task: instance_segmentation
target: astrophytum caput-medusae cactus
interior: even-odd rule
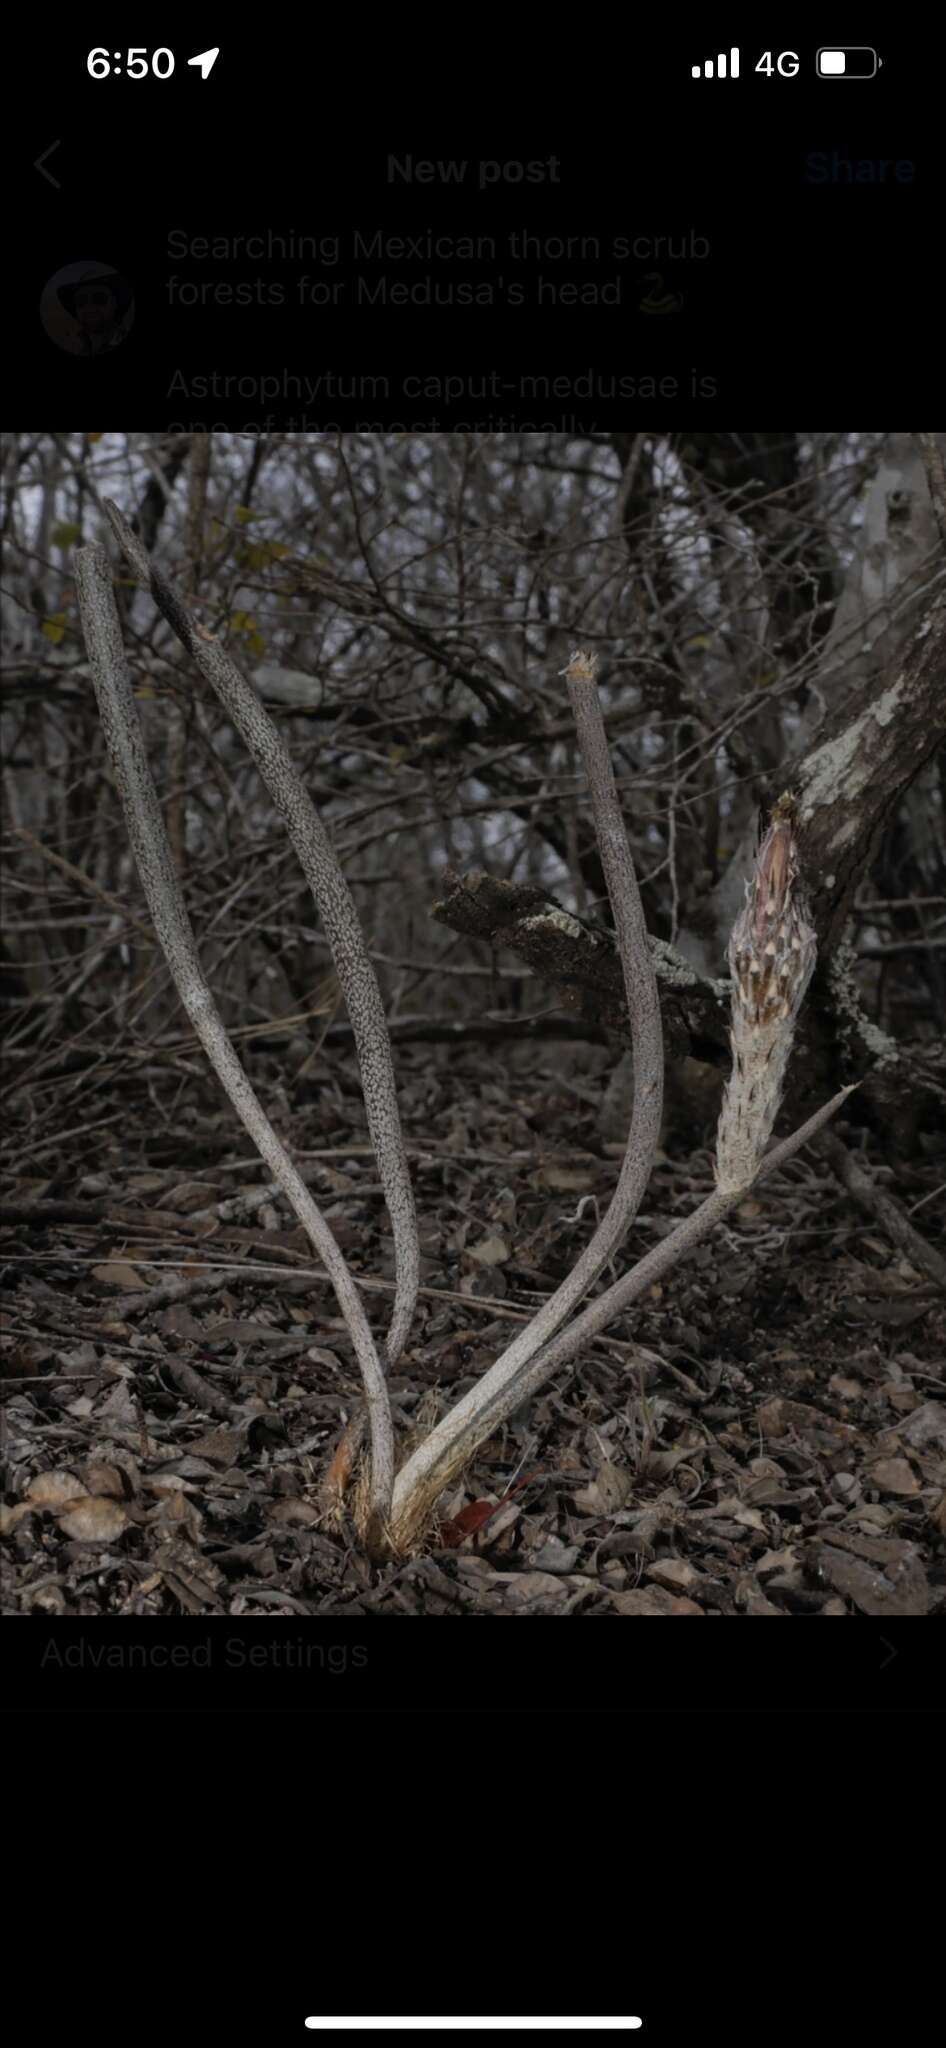
[[[732,1065],[717,1132],[716,1177],[720,1188],[736,1188],[751,1182],[773,1128],[780,1105],[797,1016],[815,965],[817,947],[801,877],[792,798],[779,797],[758,847],[751,881],[746,884],[746,901],[734,925],[727,952],[733,984],[731,1033]]]

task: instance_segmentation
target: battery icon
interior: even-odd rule
[[[873,48],[867,46],[819,47],[816,57],[816,70],[819,77],[829,79],[864,79],[874,77],[882,61]]]

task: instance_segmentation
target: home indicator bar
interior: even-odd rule
[[[428,2031],[439,2030],[499,2032],[504,2030],[611,2031],[642,2028],[641,2017],[572,2017],[562,2018],[540,2017],[389,2017],[306,2017],[305,2026],[310,2029],[324,2031],[342,2030],[347,2031]]]

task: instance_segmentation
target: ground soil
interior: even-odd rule
[[[103,1120],[40,1150],[28,1125],[9,1125],[0,1260],[6,1307],[1,1360],[4,1434],[3,1589],[5,1611],[73,1615],[464,1613],[898,1616],[946,1609],[946,1300],[852,1205],[823,1158],[808,1150],[749,1198],[718,1233],[484,1446],[418,1557],[375,1568],[364,1560],[350,1524],[327,1516],[321,1483],[341,1429],[360,1398],[352,1351],[330,1288],[281,1200],[232,1215],[219,1206],[264,1181],[249,1143],[195,1060],[184,1073],[146,1086],[131,1067],[115,1075]],[[421,1228],[423,1285],[412,1336],[391,1388],[401,1444],[463,1393],[575,1261],[616,1181],[621,1147],[600,1140],[596,1088],[563,1080],[562,1055],[467,1052],[448,1061],[414,1046],[399,1052],[399,1082]],[[392,1302],[392,1244],[351,1063],[332,1059],[331,1079],[280,1094],[279,1063],[257,1054],[253,1075],[356,1271],[380,1340]],[[622,1269],[703,1197],[713,1181],[709,1131],[668,1132],[646,1199],[619,1258]],[[944,1139],[930,1136],[916,1158],[889,1168],[869,1131],[863,1157],[933,1242],[943,1242]]]

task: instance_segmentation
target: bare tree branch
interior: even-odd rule
[[[477,869],[463,875],[448,870],[445,893],[432,907],[431,915],[450,929],[520,955],[543,981],[556,985],[564,1009],[630,1042],[630,1025],[615,934],[606,927],[575,916],[541,888],[529,883],[510,882]],[[690,1054],[721,1066],[728,1065],[728,982],[702,974],[665,942],[648,935],[669,1058]]]

